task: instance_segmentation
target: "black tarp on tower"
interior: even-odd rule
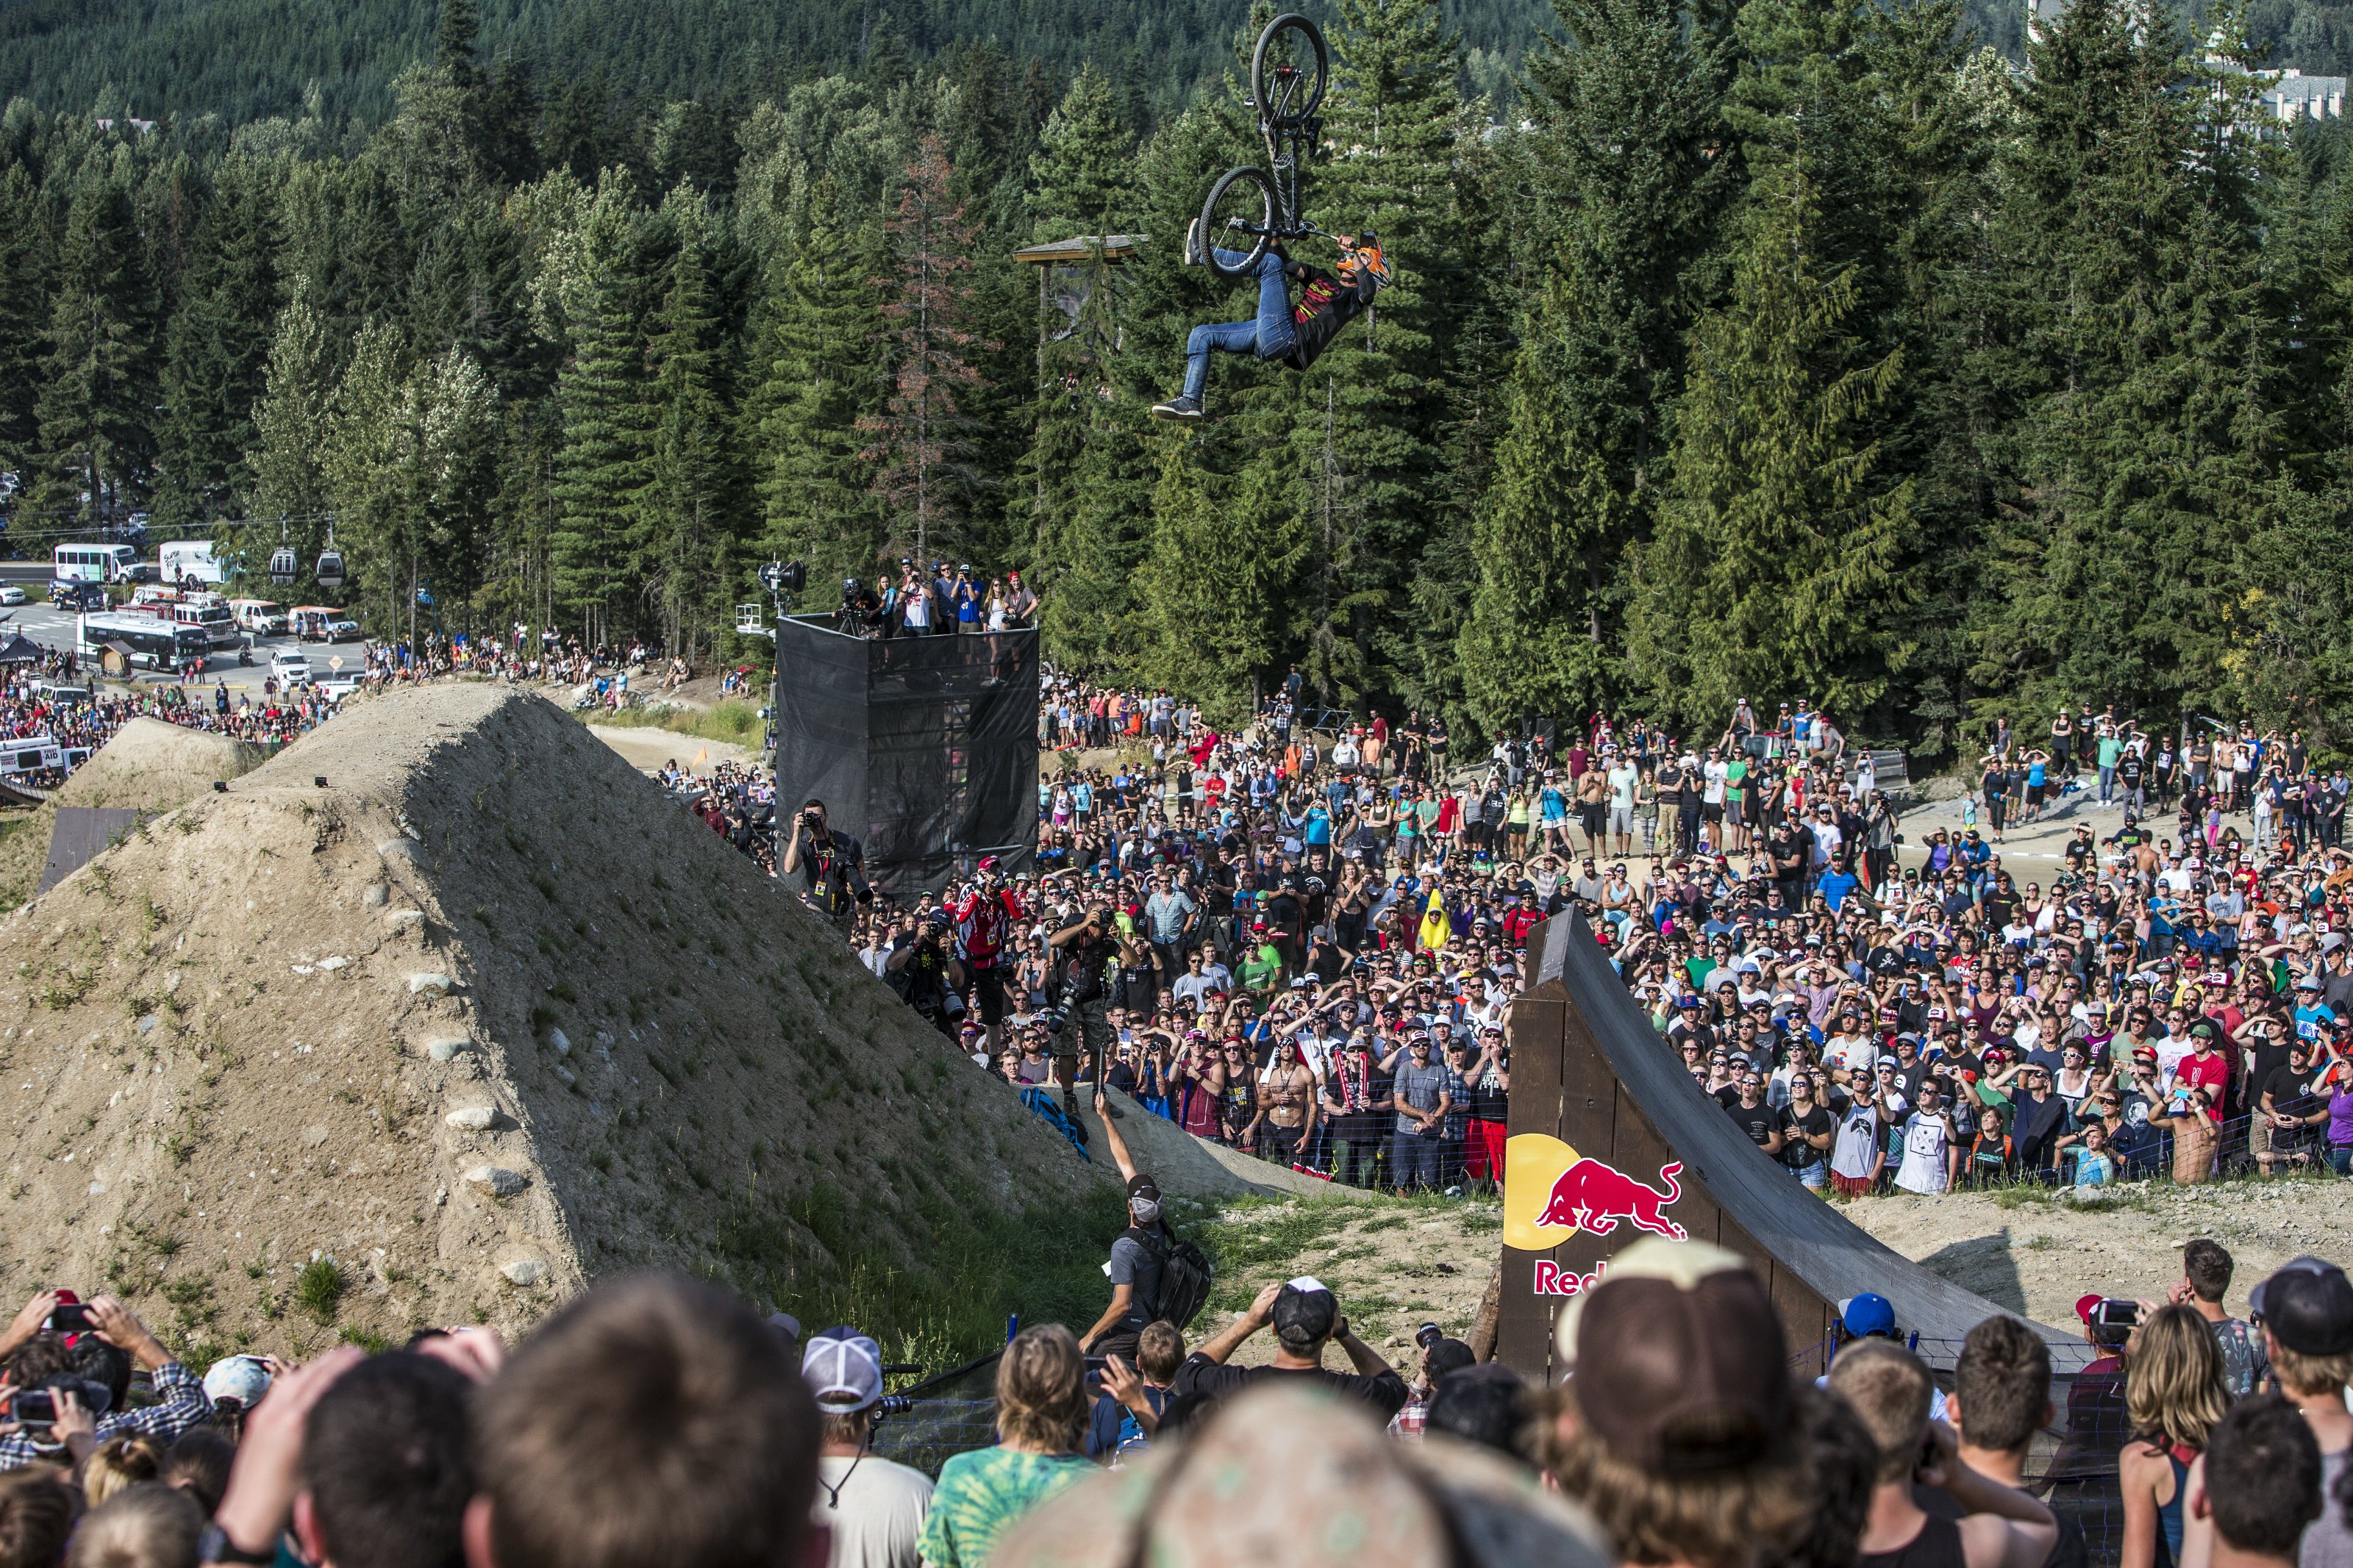
[[[777,682],[775,696],[779,819],[789,832],[790,814],[809,797],[823,799],[834,826],[860,838],[870,878],[902,895],[940,886],[987,853],[1001,857],[1008,872],[1030,866],[1037,827],[1039,652],[1036,630],[860,639],[832,631],[828,616],[794,616],[777,625]]]

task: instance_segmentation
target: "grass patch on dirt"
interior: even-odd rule
[[[655,701],[616,711],[585,710],[576,717],[601,727],[652,728],[707,741],[756,747],[762,738],[763,727],[758,704],[731,698],[704,711]]]
[[[1008,1315],[1018,1314],[1024,1325],[1060,1321],[1082,1334],[1109,1302],[1109,1287],[1101,1269],[1122,1226],[1117,1193],[1094,1205],[1037,1205],[1019,1214],[995,1213],[981,1194],[947,1186],[923,1194],[900,1226],[928,1229],[930,1239],[916,1265],[903,1268],[876,1256],[867,1213],[837,1188],[821,1184],[810,1195],[785,1203],[782,1213],[741,1207],[729,1214],[717,1239],[718,1274],[754,1300],[777,1301],[811,1330],[836,1323],[850,1323],[874,1335],[888,1360],[922,1363],[935,1374],[1004,1345]]]

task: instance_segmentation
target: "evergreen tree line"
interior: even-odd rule
[[[2348,584],[2353,183],[2337,127],[2263,128],[2231,34],[2207,52],[2147,5],[2079,0],[2017,71],[1968,38],[1955,0],[1554,0],[1558,39],[1531,52],[1509,117],[1466,90],[1465,47],[1431,0],[1344,0],[1330,21],[1334,82],[1306,205],[1325,228],[1377,228],[1396,280],[1306,374],[1221,356],[1202,426],[1155,424],[1193,323],[1244,316],[1253,302],[1181,259],[1180,238],[1214,173],[1250,158],[1255,134],[1235,82],[1255,25],[1230,37],[1228,76],[1160,120],[1092,64],[1061,79],[987,43],[804,80],[752,101],[681,99],[596,144],[562,106],[574,89],[486,64],[472,0],[448,0],[432,60],[399,79],[396,111],[355,143],[312,113],[217,132],[168,120],[149,134],[13,103],[0,119],[0,459],[24,478],[10,534],[24,546],[143,507],[163,538],[206,529],[253,567],[284,537],[308,561],[333,530],[372,629],[501,627],[513,619],[723,653],[761,562],[808,562],[813,609],[907,554],[1019,570],[1040,589],[1050,654],[1068,668],[1187,691],[1229,718],[1294,663],[1321,700],[1491,727],[1607,708],[1710,731],[1736,702],[1815,699],[1853,732],[1947,754],[1999,714],[2107,700],[2151,723],[2207,712],[2338,735],[2353,684]],[[1147,237],[1131,260],[1094,251],[1045,278],[1011,254],[1025,244],[1112,233]]]

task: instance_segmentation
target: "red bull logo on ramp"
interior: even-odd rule
[[[1541,1134],[1522,1134],[1507,1141],[1504,1195],[1506,1245],[1530,1251],[1551,1250],[1577,1231],[1606,1237],[1622,1226],[1677,1240],[1687,1239],[1687,1230],[1663,1214],[1682,1197],[1678,1177],[1683,1167],[1681,1162],[1667,1163],[1658,1173],[1655,1186],[1600,1161],[1581,1155],[1560,1140]]]

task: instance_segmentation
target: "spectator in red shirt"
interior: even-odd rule
[[[2212,1018],[2201,1017],[2189,1024],[2188,1032],[2192,1047],[2191,1054],[2181,1060],[2176,1070],[2177,1087],[2206,1089],[2213,1104],[2224,1105],[2231,1075],[2230,1060],[2217,1048],[2221,1037],[2221,1028]]]

